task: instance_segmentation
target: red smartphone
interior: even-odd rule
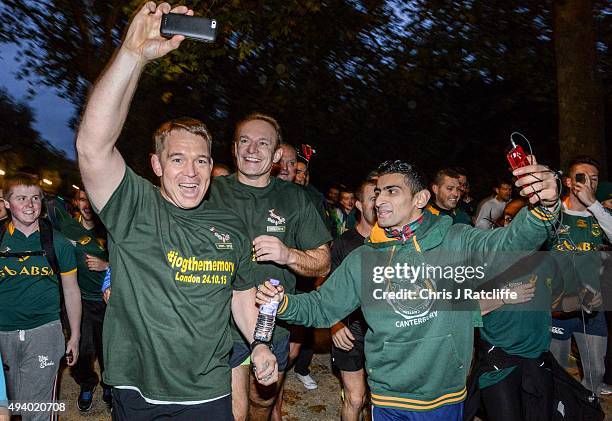
[[[531,164],[527,156],[522,147],[511,140],[512,147],[507,153],[506,157],[511,167],[512,171],[516,170],[515,169],[527,166]],[[517,176],[517,178],[523,178],[526,174]],[[527,197],[532,197],[534,193],[530,193]]]
[[[516,145],[513,141],[512,143],[512,147],[506,156],[509,163],[513,171],[514,170],[526,166],[530,165],[528,158],[523,149],[520,145]],[[520,179],[523,175],[519,176]]]

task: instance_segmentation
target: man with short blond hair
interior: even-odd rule
[[[168,13],[193,14],[187,7],[148,2],[135,14],[122,44],[91,92],[83,116],[76,143],[82,178],[92,204],[108,231],[113,285],[105,319],[104,333],[105,383],[113,386],[113,420],[168,418],[188,420],[199,419],[231,420],[231,383],[228,356],[231,348],[230,313],[244,336],[252,342],[257,316],[251,267],[250,241],[244,237],[245,227],[231,209],[217,207],[204,199],[209,187],[213,162],[211,154],[211,137],[202,122],[188,118],[175,119],[162,125],[156,136],[156,153],[151,156],[151,167],[160,180],[159,188],[135,174],[125,163],[115,144],[125,120],[140,76],[146,64],[178,48],[184,37],[176,35],[168,40],[160,35],[161,18]],[[265,385],[275,383],[277,379],[276,359],[266,346],[253,346],[249,352],[258,369],[257,380]]]
[[[211,201],[222,207],[235,209],[245,224],[247,234],[253,245],[253,258],[256,262],[254,273],[257,280],[272,278],[279,280],[285,288],[294,291],[296,286],[296,275],[310,277],[326,275],[329,270],[329,248],[327,244],[331,238],[320,216],[303,189],[299,186],[271,175],[273,166],[280,161],[285,150],[282,146],[280,126],[273,117],[261,114],[251,114],[237,124],[233,146],[237,172],[229,176],[216,178],[211,185]],[[249,418],[258,420],[269,418],[282,386],[289,353],[288,325],[280,323],[274,329],[272,342],[279,368],[279,380],[273,387],[261,387],[253,381],[249,360],[249,343],[234,330],[234,345],[230,359],[232,370],[232,394],[234,418],[239,421]]]

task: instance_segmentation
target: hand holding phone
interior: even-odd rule
[[[193,11],[184,6],[178,6],[173,8],[167,3],[162,3],[156,6],[154,2],[147,2],[134,16],[129,26],[120,50],[128,52],[135,56],[141,61],[145,63],[163,56],[179,47],[184,37],[174,37],[170,39],[166,39],[160,35],[160,26],[163,17],[169,14],[193,15]]]
[[[510,165],[512,170],[522,167],[527,166],[531,164],[529,160],[522,147],[512,142],[512,147],[507,154],[506,157]],[[517,177],[520,178],[525,175],[522,175]]]
[[[531,164],[526,154],[521,146],[516,144],[512,140],[512,147],[507,153],[506,157],[510,165],[512,170],[530,165]],[[527,196],[529,198],[533,196],[533,192]],[[517,177],[518,178],[522,178],[527,174],[525,174]]]
[[[189,39],[206,42],[214,42],[216,38],[217,21],[206,18],[171,13],[163,15],[160,30],[161,35],[167,38],[170,38],[175,35],[182,35]]]

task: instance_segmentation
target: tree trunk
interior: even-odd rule
[[[600,161],[602,165],[602,176],[607,175],[607,168],[604,138],[605,124],[600,82],[596,68],[595,29],[592,0],[554,0],[554,38],[557,73],[558,110],[560,157],[561,168],[565,170],[570,160],[577,155],[588,155]]]

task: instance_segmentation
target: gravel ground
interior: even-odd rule
[[[287,376],[282,414],[284,421],[314,421],[339,420],[341,403],[340,396],[341,391],[338,379],[332,374],[330,356],[327,351],[329,347],[329,335],[327,330],[320,329],[316,333],[315,357],[311,366],[312,375],[318,383],[318,389],[310,391],[304,388],[292,371]],[[109,411],[102,400],[102,392],[100,388],[96,390],[93,409],[88,413],[82,415],[75,405],[79,390],[75,382],[68,374],[68,370],[64,370],[61,376],[60,393],[60,400],[67,402],[68,411],[60,418],[64,420],[76,420],[107,421],[111,419]],[[602,404],[607,415],[606,420],[612,421],[612,397],[606,397],[602,399]],[[573,374],[577,375],[577,369],[573,369]]]

